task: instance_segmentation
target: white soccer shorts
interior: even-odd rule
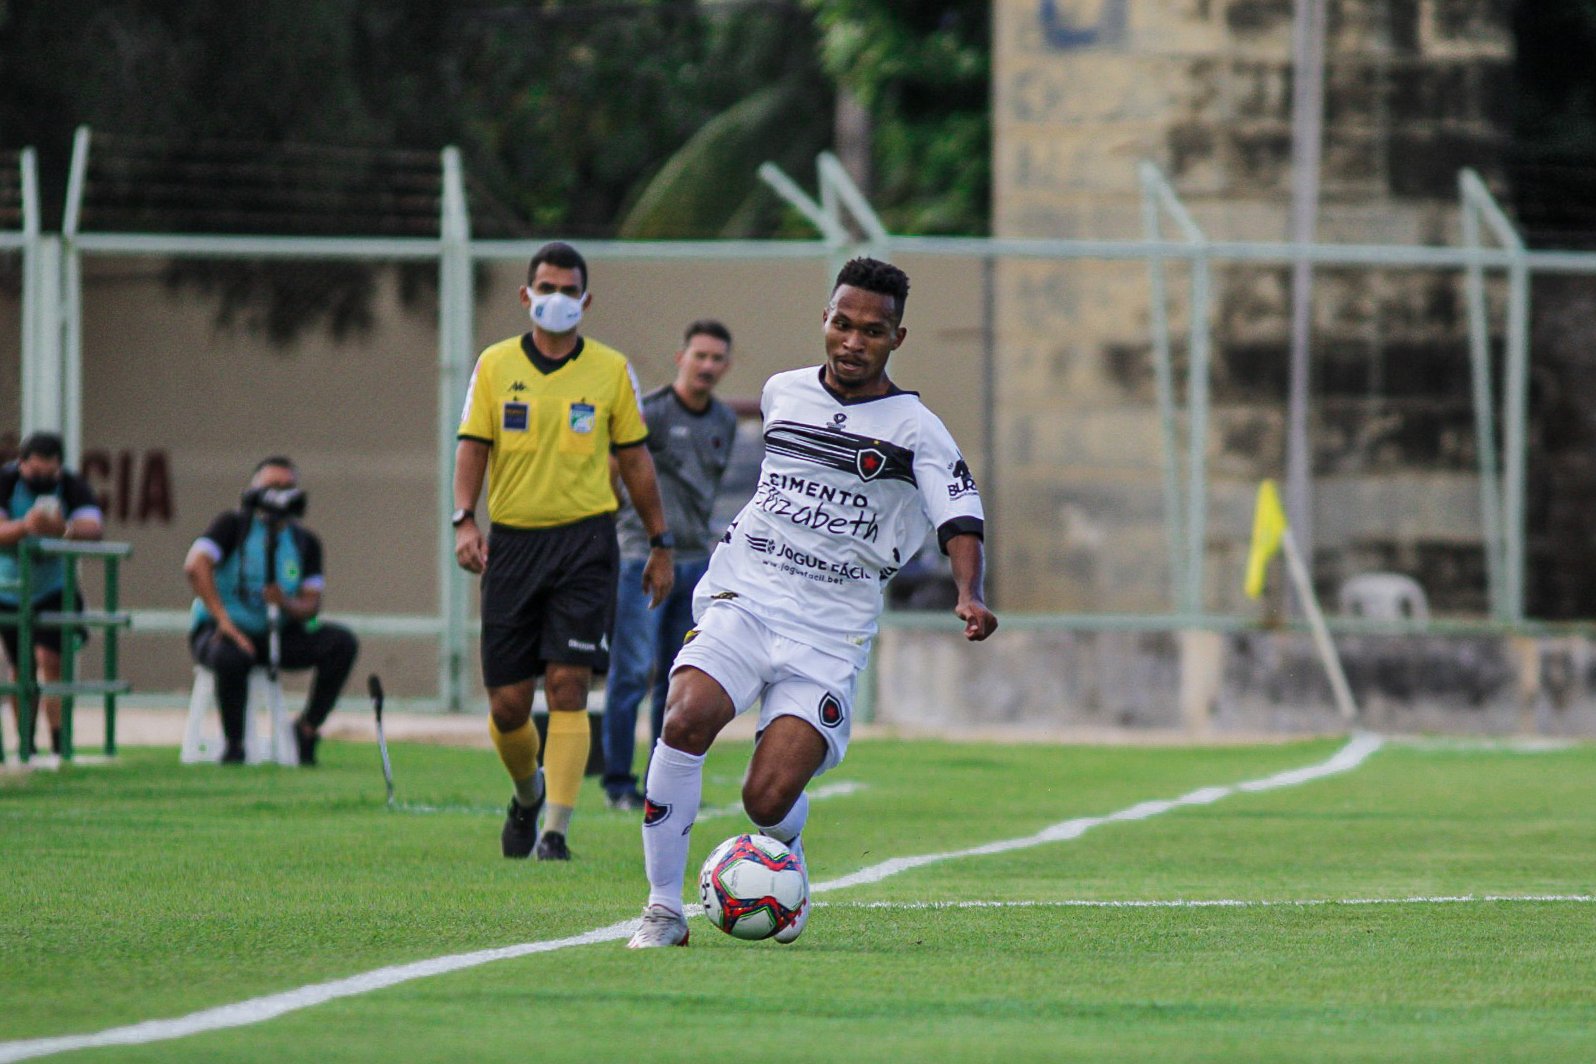
[[[760,733],[779,716],[795,716],[809,723],[824,737],[829,751],[816,774],[824,773],[839,764],[845,755],[850,737],[853,701],[858,669],[849,661],[773,632],[752,614],[726,602],[711,602],[675,659],[672,672],[689,665],[714,678],[730,696],[737,714],[744,712],[763,696],[759,720]]]

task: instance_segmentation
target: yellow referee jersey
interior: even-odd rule
[[[611,448],[642,444],[647,438],[635,377],[627,359],[614,349],[583,336],[575,353],[558,363],[551,363],[532,347],[529,334],[492,344],[478,358],[468,389],[458,436],[490,445],[488,509],[491,522],[519,528],[552,528],[618,509],[618,502],[611,485],[608,458]]]

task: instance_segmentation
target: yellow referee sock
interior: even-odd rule
[[[490,736],[514,784],[518,802],[523,806],[531,806],[541,799],[543,788],[538,772],[539,736],[530,718],[523,725],[508,732],[502,732],[490,715],[489,722]]]
[[[550,711],[549,717],[545,763],[549,801],[545,814],[545,830],[565,834],[575,805],[590,753],[591,735],[588,714],[584,711]]]

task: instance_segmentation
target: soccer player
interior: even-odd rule
[[[483,350],[472,375],[458,437],[453,490],[456,559],[468,571],[482,574],[482,667],[490,704],[489,732],[515,788],[500,839],[504,857],[569,860],[567,833],[589,755],[591,734],[585,710],[592,672],[606,667],[618,564],[610,454],[648,535],[650,552],[642,573],[643,587],[655,607],[670,592],[675,572],[634,374],[624,355],[579,333],[582,316],[591,302],[587,265],[575,248],[555,241],[534,253],[519,298],[531,317],[532,330]],[[543,770],[538,769],[540,741],[530,716],[535,683],[542,674],[550,718]],[[483,537],[473,510],[487,473],[490,535]]]
[[[933,530],[950,559],[967,640],[984,641],[998,625],[983,599],[983,515],[975,483],[949,432],[913,392],[899,389],[886,374],[888,359],[907,337],[902,321],[910,281],[900,269],[878,260],[858,257],[842,268],[823,314],[825,364],[779,374],[767,381],[761,400],[766,451],[756,492],[723,539],[695,593],[696,625],[677,657],[668,694],[665,727],[647,772],[642,835],[650,895],[630,948],[685,946],[689,937],[681,899],[692,824],[699,809],[704,755],[724,726],[762,697],[758,737],[742,791],[744,809],[759,831],[787,844],[808,873],[800,837],[808,814],[808,780],[840,763],[848,743],[856,679],[867,659],[888,580]],[[781,942],[795,941],[808,920],[809,903],[774,936]]]

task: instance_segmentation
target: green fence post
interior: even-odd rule
[[[105,559],[105,579],[104,606],[106,613],[114,615],[119,611],[119,557],[108,555]],[[103,677],[108,681],[118,680],[118,626],[108,625],[103,631],[104,641]],[[115,690],[107,690],[104,696],[104,726],[105,730],[104,751],[107,756],[114,756],[116,752],[115,734],[116,702],[117,696]]]
[[[17,675],[17,699],[19,738],[19,759],[26,764],[34,752],[33,735],[37,710],[37,682],[33,638],[33,587],[32,570],[34,546],[26,537],[18,545],[18,565],[20,580],[18,599],[18,660],[15,664]]]

